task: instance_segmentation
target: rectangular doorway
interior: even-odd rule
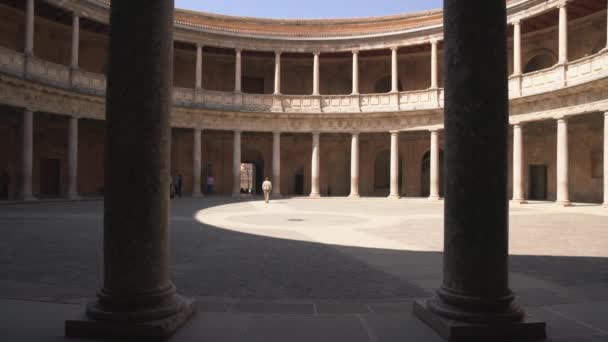
[[[300,168],[296,173],[294,181],[294,191],[295,195],[304,195],[304,177],[303,168]]]
[[[40,164],[40,193],[41,197],[56,197],[60,195],[60,159],[41,159]]]
[[[529,165],[529,199],[534,200],[547,200],[547,165]]]

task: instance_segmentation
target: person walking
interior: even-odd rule
[[[182,192],[183,180],[181,175],[180,173],[177,177],[176,192],[177,195],[180,199],[182,196]]]
[[[262,189],[264,193],[264,198],[266,203],[269,203],[270,195],[270,194],[272,190],[272,184],[268,177],[266,177],[262,185]]]

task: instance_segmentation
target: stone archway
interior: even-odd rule
[[[525,64],[524,69],[524,73],[528,73],[532,72],[537,71],[551,67],[557,63],[557,57],[549,50],[543,49],[533,51]]]
[[[421,160],[421,184],[420,182],[421,189],[420,193],[422,197],[428,197],[430,194],[430,151],[427,151],[423,156]],[[439,148],[439,194],[442,198],[444,193],[443,174],[443,150]]]

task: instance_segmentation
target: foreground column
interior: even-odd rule
[[[544,323],[532,324],[524,323],[524,312],[513,303],[514,297],[508,286],[507,134],[508,120],[506,41],[506,7],[504,1],[479,1],[444,0],[445,63],[446,69],[445,137],[446,181],[444,224],[443,283],[433,298],[415,303],[413,312],[449,341],[493,341],[503,337],[544,337]]]
[[[195,73],[196,71],[195,80],[195,85],[196,89],[201,89],[202,87],[202,56],[203,50],[202,52],[203,47],[201,44],[197,44],[196,47],[196,62]]]
[[[78,162],[78,118],[74,116],[69,118],[68,141],[68,186],[66,194],[68,198],[73,199],[78,198],[77,188]]]
[[[320,53],[318,52],[314,52],[313,63],[313,93],[312,95],[316,96],[320,95],[319,86],[319,66],[320,68],[319,57]]]
[[[34,52],[34,18],[35,8],[34,10],[35,0],[26,0],[25,27],[25,32],[24,53],[26,57],[33,56]]]
[[[391,92],[394,93],[399,91],[398,86],[398,48],[396,47],[392,47],[391,50]]]
[[[281,168],[280,161],[281,160],[280,155],[280,146],[281,132],[273,132],[273,163],[272,186],[272,194],[276,196],[281,196],[280,183],[280,172]]]
[[[571,205],[569,198],[569,167],[568,162],[569,162],[568,139],[568,128],[567,121],[564,117],[557,120],[557,195],[556,204],[567,206]]]
[[[240,49],[236,49],[236,53],[235,72],[235,91],[236,93],[240,93],[242,89],[241,85],[242,69],[242,50]]]
[[[568,62],[568,30],[567,7],[567,1],[565,0],[558,5],[559,15],[559,52],[558,64],[564,64]]]
[[[513,195],[512,200],[514,203],[521,204],[526,203],[524,198],[523,167],[523,137],[521,124],[514,124],[513,127]]]
[[[351,140],[351,188],[349,198],[360,198],[359,189],[359,133],[352,133]]]
[[[438,42],[436,39],[432,39],[434,40],[431,40],[431,89],[435,89],[438,88],[438,50]]]
[[[241,169],[241,131],[234,131],[233,146],[233,184],[232,195],[233,197],[240,196]]]
[[[158,341],[172,334],[190,317],[193,311],[193,303],[177,295],[169,274],[169,233],[170,121],[172,86],[173,25],[174,1],[168,0],[112,1],[110,13],[110,49],[106,109],[106,151],[105,176],[103,288],[97,294],[97,300],[87,306],[88,320],[66,321],[66,337],[121,337],[130,340]]]
[[[29,109],[25,109],[23,114],[22,125],[22,132],[21,173],[19,198],[24,201],[33,200],[35,199],[32,193],[32,183],[33,161],[33,111]]]
[[[603,191],[604,197],[604,206],[608,208],[608,112],[604,112],[604,134],[603,157],[603,173],[604,193]]]
[[[201,197],[201,152],[202,154],[201,147],[201,130],[195,127],[194,132],[193,147],[193,184],[192,197]]]
[[[75,12],[73,15],[72,31],[72,35],[71,66],[72,69],[79,69],[79,38],[80,24],[79,17]]]
[[[440,200],[439,185],[439,154],[438,131],[436,130],[431,130],[430,163],[430,192],[429,199],[434,200]]]
[[[391,146],[390,153],[390,189],[389,198],[396,199],[400,199],[399,182],[399,144],[398,140],[399,136],[399,132],[395,131],[390,132],[391,136],[391,140],[390,145]]]
[[[310,197],[316,198],[320,197],[320,164],[320,132],[313,132],[312,149],[311,172],[311,190]]]

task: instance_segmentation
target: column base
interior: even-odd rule
[[[512,204],[519,205],[523,204],[527,204],[528,202],[524,199],[513,199],[509,202]]]
[[[397,200],[401,198],[401,196],[396,194],[392,194],[387,197],[390,199]]]
[[[555,202],[558,206],[567,207],[571,207],[574,205],[569,201],[557,201]]]
[[[205,196],[201,193],[194,193],[190,196],[193,198],[201,198]]]
[[[359,199],[361,198],[360,194],[356,193],[357,194],[350,193],[352,194],[349,194],[348,198],[351,199]]]
[[[19,201],[28,202],[36,201],[39,199],[31,195],[22,195],[17,197]]]
[[[320,199],[321,197],[320,193],[311,193],[309,196],[310,198],[315,199]]]
[[[434,299],[420,300],[415,301],[413,309],[414,314],[442,337],[450,342],[489,341],[506,338],[537,338],[542,339],[546,338],[546,323],[541,321],[535,321],[525,317],[523,320],[513,321],[498,321],[494,323],[481,324],[469,323],[448,319],[441,316],[429,309],[427,302]]]
[[[273,198],[278,199],[283,198],[283,195],[280,193],[271,193],[271,199]]]
[[[192,317],[195,312],[195,301],[178,296],[177,295],[175,299],[179,301],[179,309],[171,315],[161,319],[150,321],[137,321],[137,312],[127,313],[122,312],[114,313],[103,312],[111,319],[103,320],[98,320],[84,316],[78,319],[65,321],[65,336],[69,338],[123,338],[131,340],[154,341],[164,341],[172,335]],[[89,310],[94,304],[89,305]]]
[[[428,200],[433,201],[440,201],[441,199],[441,197],[439,196],[430,196],[429,195]]]
[[[80,200],[83,198],[77,194],[67,194],[65,197],[70,200]]]

